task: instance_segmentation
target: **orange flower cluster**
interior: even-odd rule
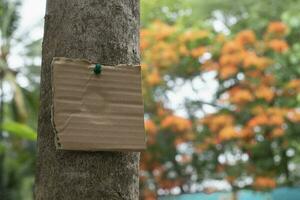
[[[224,100],[226,101],[227,100],[233,104],[241,106],[246,104],[252,102],[257,99],[262,99],[266,101],[266,102],[270,102],[274,99],[276,90],[268,84],[254,84],[248,83],[246,82],[248,88],[240,86],[237,86],[232,88],[227,92],[228,96],[225,96]],[[258,81],[261,81],[259,82],[271,83],[272,81],[271,79],[267,79],[267,77],[262,77],[262,79]]]
[[[242,45],[238,43],[235,41],[226,42],[222,49],[222,54],[220,57],[219,62],[220,66],[219,71],[219,75],[221,79],[226,79],[234,75],[238,72],[238,65],[241,63],[242,59],[243,52]]]
[[[150,55],[150,51],[148,55],[145,56],[149,56],[149,61],[150,59],[153,63],[153,67],[154,66],[158,68],[167,68],[175,64],[179,61],[178,55],[176,51],[176,47],[174,44],[168,43],[164,41],[157,41],[156,45],[154,46],[151,52],[151,54]]]
[[[242,105],[249,102],[252,102],[254,99],[255,98],[252,92],[248,89],[243,88],[239,87],[235,87],[228,91],[229,97],[229,101],[233,103],[238,105]]]
[[[288,50],[289,47],[288,46],[287,42],[283,40],[278,39],[274,39],[269,42],[269,47],[275,51],[281,53],[282,53]]]
[[[260,56],[259,58],[255,52],[247,51],[243,53],[243,67],[246,69],[252,68],[253,67],[259,70],[263,70],[271,64],[273,62],[268,58]]]
[[[173,115],[169,115],[171,116],[168,116],[161,121],[161,127],[164,128],[170,129],[175,132],[183,132],[187,131],[191,129],[192,125],[191,121],[182,117],[177,116]]]
[[[151,86],[155,86],[160,84],[161,82],[161,78],[159,73],[158,70],[154,70],[146,76],[147,83]]]
[[[273,89],[270,87],[263,85],[261,85],[255,89],[255,94],[257,98],[265,99],[268,103],[269,102],[273,99],[275,94]]]
[[[219,139],[222,141],[229,140],[234,138],[238,138],[239,137],[239,133],[237,129],[233,126],[228,126],[224,128],[219,132]]]
[[[253,114],[254,112],[255,116],[251,118],[248,122],[246,126],[251,129],[261,126],[266,126],[273,127],[270,133],[270,138],[275,138],[283,136],[285,131],[283,127],[284,127],[285,123],[285,118],[289,112],[288,109],[281,108],[275,107],[268,108],[266,109],[261,107],[257,107],[253,109]]]
[[[234,122],[234,117],[233,119],[232,115],[226,114],[213,114],[215,115],[206,116],[205,118],[201,119],[200,123],[203,124],[208,125],[209,129],[213,132],[217,132],[222,129],[228,126],[232,126]]]
[[[176,51],[176,44],[167,42],[166,43],[165,39],[173,35],[177,31],[175,27],[166,24],[159,21],[155,21],[149,29],[142,29],[140,33],[141,38],[140,45],[143,55],[143,60],[148,62],[151,66],[155,66],[157,68],[166,68],[175,63],[178,62],[178,55]]]
[[[162,40],[168,37],[173,35],[176,31],[176,28],[173,26],[171,26],[158,20],[156,21],[151,25],[153,25],[153,29],[155,33],[155,39],[158,40]]]
[[[256,42],[256,38],[255,33],[251,30],[245,30],[240,32],[239,32],[236,37],[236,41],[240,44],[243,45],[254,44]]]
[[[282,53],[288,50],[288,48],[289,48],[287,43],[283,38],[287,32],[287,27],[284,23],[280,22],[271,22],[267,28],[266,37],[268,45],[269,48],[276,52],[281,53]]]
[[[149,119],[145,120],[145,129],[147,133],[151,135],[155,135],[157,132],[157,128],[153,121]]]
[[[233,115],[225,114],[217,114],[209,116],[208,116],[204,118],[200,121],[203,125],[207,125],[212,132],[217,134],[216,141],[217,143],[221,141],[229,140],[231,139],[240,137],[240,133],[238,129],[235,127],[234,122],[234,118],[231,116]],[[208,138],[204,142],[210,144],[215,143]]]
[[[260,189],[271,189],[276,187],[276,182],[273,178],[260,176],[258,177],[256,177],[254,182],[253,185],[255,188]]]
[[[300,79],[294,79],[290,81],[289,81],[286,86],[286,88],[295,90],[299,92],[300,90]]]
[[[207,38],[209,35],[211,33],[206,30],[202,30],[194,31],[190,30],[188,31],[187,31],[181,35],[179,37],[179,41],[182,43],[194,41],[200,39]]]
[[[288,30],[287,26],[281,22],[271,22],[261,40],[252,30],[244,30],[229,39],[223,35],[207,31],[191,29],[187,30],[181,30],[176,26],[171,26],[157,21],[147,29],[141,31],[141,45],[143,62],[147,64],[142,67],[145,95],[145,105],[149,106],[147,110],[153,118],[145,121],[145,128],[148,135],[149,156],[142,157],[142,170],[147,171],[147,178],[153,179],[157,188],[168,190],[185,183],[178,178],[171,180],[165,177],[167,170],[161,160],[164,155],[159,155],[162,143],[156,142],[158,132],[164,134],[163,141],[169,144],[170,152],[174,152],[184,143],[192,144],[196,155],[214,150],[215,146],[222,146],[215,153],[222,153],[227,144],[233,145],[249,155],[251,166],[244,169],[250,174],[256,175],[259,170],[265,170],[260,166],[256,165],[256,161],[251,159],[265,147],[257,139],[256,134],[263,135],[265,139],[276,142],[281,142],[288,148],[289,127],[290,123],[300,123],[300,111],[295,107],[300,89],[300,80],[293,75],[294,79],[290,81],[278,71],[284,68],[283,63],[277,64],[278,60],[286,59],[284,53],[290,53],[286,37]],[[148,97],[157,91],[162,92],[173,87],[170,83],[178,77],[185,81],[189,81],[201,73],[205,73],[213,70],[219,85],[216,96],[217,105],[215,114],[206,115],[200,120],[200,124],[194,133],[192,121],[188,119],[174,115],[172,111],[166,109],[160,105],[160,96]],[[276,187],[276,180],[265,175],[256,177],[252,186],[258,189],[270,189]],[[175,161],[179,166],[192,163],[194,157],[177,153]],[[239,178],[237,174],[229,178],[231,184],[235,184],[235,178]],[[222,165],[221,173],[227,173],[228,169]],[[284,104],[288,97],[291,103]],[[155,198],[149,193],[149,198]],[[168,159],[175,160],[174,157]]]
[[[287,31],[286,27],[283,23],[279,22],[274,22],[269,25],[267,33],[266,41],[262,44],[261,41],[257,41],[255,34],[252,30],[246,30],[239,32],[233,40],[228,41],[224,43],[219,60],[219,65],[218,74],[220,79],[223,80],[233,77],[239,72],[241,68],[245,68],[247,74],[247,70],[258,70],[262,71],[272,64],[272,60],[263,56],[258,56],[256,52],[258,52],[264,48],[260,45],[265,43],[265,46],[276,52],[281,53],[285,53],[288,49],[288,45],[286,41],[282,38]]]
[[[219,61],[220,65],[219,72],[219,77],[223,80],[233,76],[239,71],[239,67],[241,66],[244,61],[246,65],[244,66],[248,67],[254,65],[259,65],[259,67],[264,66],[266,62],[262,59],[260,59],[256,56],[254,58],[254,54],[250,52],[247,52],[247,49],[246,49],[249,45],[252,46],[254,45],[256,41],[256,37],[253,31],[249,30],[245,30],[238,33],[234,40],[226,42],[223,47],[221,52],[222,54],[220,57]]]
[[[272,125],[276,126],[280,126],[283,125],[284,121],[284,120],[283,116],[269,115],[265,114],[262,114],[258,115],[249,120],[248,125],[251,127],[266,125],[272,126]]]
[[[287,27],[284,23],[277,21],[273,22],[271,22],[268,27],[267,29],[267,33],[270,34],[271,34],[281,35],[279,36],[284,35],[287,33]]]
[[[191,54],[194,58],[198,58],[203,55],[206,51],[206,48],[204,47],[197,47],[199,48],[192,49]]]

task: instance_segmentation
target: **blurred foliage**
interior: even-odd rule
[[[9,122],[7,121],[2,124],[3,131],[7,131],[6,132],[14,135],[22,139],[26,139],[31,141],[35,141],[37,136],[36,131],[35,131],[28,126],[24,124],[16,122]]]
[[[214,11],[220,12],[217,19],[213,13],[208,14],[206,18],[192,26],[195,15],[190,19],[180,16],[173,22],[157,4],[144,4],[161,13],[157,19],[152,14],[143,19],[152,20],[146,23],[141,31],[141,40],[143,83],[148,150],[142,154],[140,182],[144,199],[155,199],[157,195],[194,192],[207,190],[200,184],[207,179],[227,180],[233,191],[244,188],[256,190],[268,190],[278,186],[299,185],[299,149],[300,95],[299,44],[297,40],[299,32],[299,14],[294,14],[291,2],[295,6],[298,1],[279,2],[239,1],[234,3],[230,1],[210,1],[203,4],[208,13],[212,4],[219,2]],[[185,98],[183,104],[186,115],[177,115],[177,108],[168,107],[173,101],[168,94],[186,85],[192,86],[194,93]],[[213,82],[206,82],[207,77],[212,77],[217,83],[216,91],[206,91],[215,95],[211,99],[194,98]],[[194,11],[198,11],[197,2],[189,1]],[[213,26],[215,22],[223,25],[221,32]],[[170,5],[172,12],[177,12],[175,5]],[[163,1],[163,6],[167,6],[167,1]],[[219,188],[209,188],[211,192]],[[263,13],[272,8],[271,12]]]
[[[179,24],[185,27],[203,26],[203,24],[211,24],[216,21],[227,29],[233,32],[239,32],[240,30],[245,28],[252,29],[259,33],[262,33],[264,28],[268,25],[269,21],[281,20],[285,16],[290,16],[294,18],[294,24],[297,24],[299,19],[297,9],[300,5],[300,0],[289,0],[285,1],[271,0],[257,1],[259,0],[241,0],[237,1],[231,0],[173,0],[141,0],[141,16],[142,26],[145,27],[149,26],[151,22],[158,19],[169,24]]]
[[[1,103],[1,121],[0,144],[0,199],[6,200],[33,199],[34,168],[35,164],[35,146],[37,121],[38,99],[39,73],[40,69],[35,60],[40,59],[41,45],[41,40],[33,41],[29,39],[28,33],[16,34],[18,29],[19,21],[18,11],[22,2],[15,0],[0,0],[0,55],[1,95],[0,99]],[[8,61],[11,59],[12,49],[16,46],[24,50],[19,56],[22,60],[22,66],[14,66]],[[23,82],[27,83],[25,87]]]

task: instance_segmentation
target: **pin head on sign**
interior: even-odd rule
[[[123,65],[113,66],[108,66],[97,64],[93,64],[86,60],[73,59],[57,57],[52,60],[52,92],[53,96],[52,115],[52,122],[55,132],[55,140],[57,149],[70,150],[99,151],[137,151],[145,149],[144,116],[144,111],[141,88],[141,73],[140,66]]]

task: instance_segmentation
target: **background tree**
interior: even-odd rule
[[[209,178],[222,180],[226,178],[233,191],[244,188],[263,190],[271,189],[277,186],[297,184],[299,174],[295,168],[297,164],[294,159],[299,145],[299,135],[297,130],[299,125],[299,74],[297,62],[292,63],[292,56],[298,54],[297,43],[293,43],[291,38],[297,31],[297,27],[291,28],[282,22],[276,21],[270,22],[263,32],[248,29],[225,36],[207,28],[198,28],[184,29],[179,25],[170,25],[157,21],[141,32],[141,46],[143,58],[144,85],[146,112],[146,130],[148,134],[148,151],[143,154],[141,166],[142,170],[141,179],[145,198],[155,198],[155,193],[167,194],[173,191],[188,192],[201,190],[201,182]],[[202,91],[194,83],[203,84],[208,76],[213,76],[217,82],[217,89],[214,94],[214,98],[206,102],[199,98],[187,97],[184,102],[186,112],[186,116],[179,116],[175,114],[176,110],[167,109],[167,102],[173,99],[166,99],[168,92],[176,89],[180,81],[182,86],[190,82],[196,94]],[[207,113],[203,112],[205,104],[212,107],[213,112]]]

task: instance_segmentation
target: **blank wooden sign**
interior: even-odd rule
[[[52,60],[52,88],[53,96],[52,121],[55,131],[56,146],[58,149],[71,150],[98,151],[118,151],[122,150],[137,151],[145,149],[144,116],[144,111],[141,88],[141,75],[140,66],[102,66],[102,73],[97,75],[92,71],[95,65],[86,60],[72,59],[57,57]]]

